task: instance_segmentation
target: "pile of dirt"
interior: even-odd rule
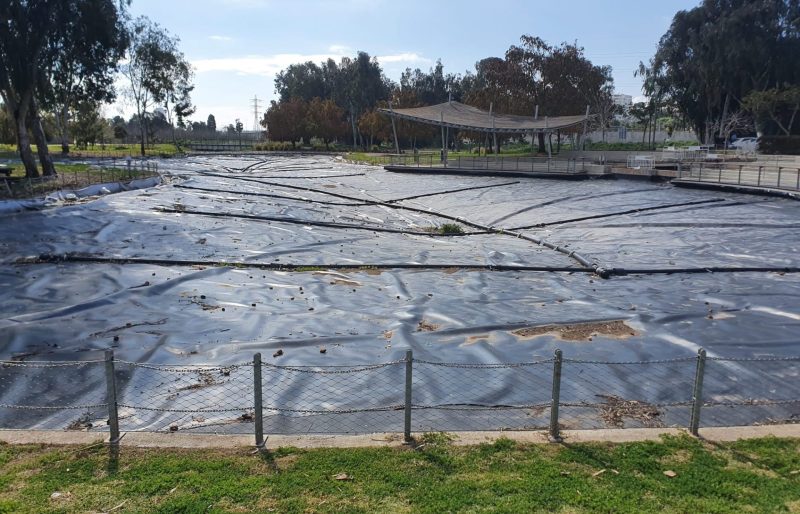
[[[626,339],[639,334],[637,331],[629,326],[623,320],[612,320],[608,321],[567,324],[555,324],[526,327],[512,331],[511,333],[521,339],[530,339],[544,335],[554,335],[562,340],[569,341],[591,341],[594,336],[601,335],[614,338]]]

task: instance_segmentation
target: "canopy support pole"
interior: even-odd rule
[[[399,155],[400,154],[399,143],[397,136],[396,128],[395,123],[395,118],[394,113],[391,102],[389,102],[389,107],[391,114],[390,118],[391,118],[392,127],[395,145],[396,149],[396,153]]]
[[[587,133],[588,125],[588,118],[590,110],[590,106],[588,104],[586,107],[586,117],[584,121],[583,128],[583,132],[581,138],[581,150],[585,152],[585,138]]]
[[[487,129],[486,133],[485,142],[485,153],[488,158],[489,148],[491,142],[489,134],[491,133]],[[493,102],[490,102],[490,107],[489,111],[490,117],[493,116]]]
[[[545,129],[546,129],[545,133],[547,137],[546,136],[547,149],[548,159],[552,159],[552,143],[550,135],[551,135],[549,130],[547,130],[549,127],[548,118],[549,117],[545,116]]]

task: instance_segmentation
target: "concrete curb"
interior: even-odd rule
[[[766,196],[781,197],[796,200],[800,200],[800,192],[796,191],[754,186],[730,184],[709,182],[681,179],[672,179],[671,184],[679,187],[709,190],[720,190],[730,192]]]
[[[119,444],[123,447],[150,448],[222,449],[250,448],[254,447],[253,435],[230,435],[136,432],[124,433]],[[310,449],[323,448],[403,447],[402,433],[376,433],[360,435],[273,435],[267,437],[266,446],[270,448],[293,447]],[[675,428],[633,428],[627,429],[568,430],[561,432],[565,444],[595,442],[618,443],[649,441],[659,441],[662,435],[679,435],[687,433],[685,429]],[[34,430],[2,430],[0,434],[0,443],[13,444],[79,445],[88,446],[108,442],[108,435],[103,433]],[[800,424],[735,427],[717,427],[700,429],[700,438],[707,441],[724,442],[765,437],[800,438]],[[549,444],[546,431],[488,431],[484,432],[460,432],[450,433],[453,437],[452,444],[462,446],[491,443],[504,437],[522,443]]]

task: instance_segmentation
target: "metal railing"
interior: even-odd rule
[[[279,365],[263,361],[259,353],[249,362],[229,365],[187,366],[158,365],[117,360],[109,349],[102,360],[55,362],[0,361],[0,429],[53,429],[109,431],[113,443],[126,431],[175,431],[254,434],[256,444],[263,447],[265,434],[402,432],[408,441],[414,432],[482,430],[547,430],[551,439],[559,441],[561,430],[606,427],[685,427],[695,435],[701,427],[800,422],[800,357],[750,358],[709,357],[702,349],[693,357],[645,361],[605,361],[568,358],[558,349],[552,359],[513,363],[450,363],[415,359],[410,349],[403,359],[373,364],[346,366]]]
[[[125,183],[158,175],[158,163],[144,159],[134,159],[128,158],[120,159],[112,158],[101,165],[90,165],[85,169],[81,170],[60,168],[56,163],[57,176],[26,177],[14,176],[0,176],[0,199],[14,199],[31,198],[48,194],[57,191],[76,191],[91,185],[116,182]]]
[[[581,158],[561,159],[532,157],[500,156],[448,156],[441,153],[414,153],[412,154],[394,154],[379,156],[377,160],[381,164],[387,166],[399,166],[423,168],[428,167],[435,167],[474,171],[548,173],[585,173],[587,169],[586,159]]]
[[[755,163],[741,164],[707,163],[699,163],[694,165],[678,167],[677,178],[681,180],[769,188],[796,191],[800,191],[800,167],[771,166]]]

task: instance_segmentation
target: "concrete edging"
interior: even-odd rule
[[[680,179],[672,179],[671,184],[680,187],[710,190],[719,190],[738,193],[789,198],[796,200],[800,200],[800,192],[773,188],[753,186],[731,184],[708,182]]]
[[[219,449],[254,448],[253,435],[230,435],[142,432],[125,432],[120,441],[120,447],[149,448]],[[359,435],[272,435],[267,437],[266,448],[293,447],[309,449],[326,448],[403,447],[402,433],[376,433]],[[565,443],[583,443],[590,442],[621,443],[660,440],[662,435],[679,435],[689,433],[683,428],[631,428],[622,429],[564,430],[561,434]],[[26,444],[75,445],[89,446],[108,442],[108,434],[87,432],[32,430],[0,430],[0,443],[20,445]],[[700,438],[707,441],[724,442],[773,436],[777,437],[800,438],[800,424],[730,427],[712,427],[700,429]],[[504,437],[522,443],[549,444],[547,430],[536,431],[510,431],[456,432],[448,433],[453,437],[452,444],[462,446],[491,443]]]

